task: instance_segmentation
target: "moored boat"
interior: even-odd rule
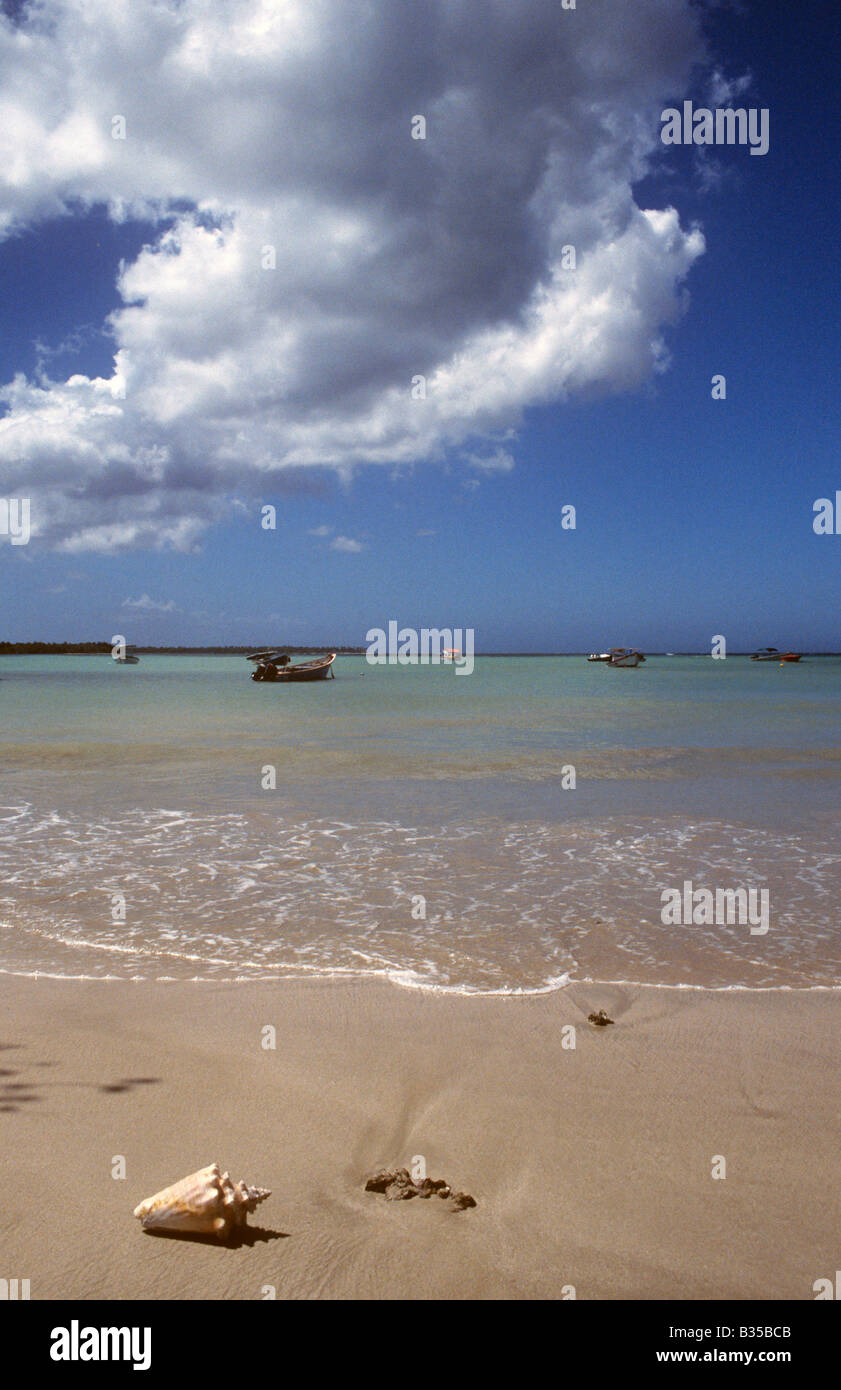
[[[751,655],[750,661],[759,661],[798,662],[801,658],[801,654],[792,651],[782,652],[773,647],[759,649]]]
[[[610,662],[610,652],[604,652],[602,653],[591,653],[587,658],[588,662]]]
[[[312,681],[334,677],[332,666],[337,653],[330,653],[307,662],[292,664],[287,653],[276,650],[266,650],[249,655],[248,660],[256,663],[251,680],[273,683]]]
[[[614,648],[609,651],[607,665],[614,667],[623,667],[631,668],[636,667],[646,659],[643,653],[636,649]]]

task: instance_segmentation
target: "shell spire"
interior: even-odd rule
[[[246,1225],[247,1215],[271,1194],[269,1190],[249,1186],[243,1179],[236,1183],[214,1163],[184,1178],[141,1202],[134,1210],[134,1216],[140,1220],[144,1230],[164,1230],[215,1235],[223,1241],[236,1229]]]

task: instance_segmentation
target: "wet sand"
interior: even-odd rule
[[[838,1083],[841,993],[727,993],[577,985],[543,997],[473,998],[405,990],[382,982],[220,985],[55,981],[0,976],[0,1147],[6,1200],[0,1212],[3,1275],[30,1279],[32,1298],[200,1299],[247,1298],[483,1299],[628,1298],[814,1299],[813,1283],[838,1267],[837,1158],[841,1142]],[[137,1201],[213,1160],[274,1193],[251,1218],[252,1234],[235,1246],[144,1235],[131,1213]],[[363,1190],[365,1177],[379,1167],[408,1166],[422,1154],[428,1173],[474,1195],[478,1207],[457,1214],[435,1199],[392,1202]],[[587,1013],[603,1007],[617,1022],[601,1031],[587,1024]],[[276,1029],[275,1049],[262,1046],[267,1025]],[[111,1177],[119,1156],[125,1159],[126,1178]],[[726,1178],[710,1176],[724,1157]]]

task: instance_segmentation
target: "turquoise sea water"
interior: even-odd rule
[[[264,978],[316,972],[383,972],[401,981],[469,990],[550,988],[570,976],[712,986],[831,985],[841,981],[839,798],[841,782],[841,658],[813,658],[788,666],[696,657],[651,658],[638,670],[614,670],[576,658],[478,658],[472,675],[457,675],[455,666],[369,666],[363,657],[338,657],[335,681],[286,686],[254,684],[242,657],[143,656],[135,668],[94,656],[0,658],[0,906],[2,963],[4,970],[127,978]],[[758,936],[739,923],[666,925],[661,921],[661,891],[689,880],[707,888],[768,888],[770,930]],[[268,766],[275,768],[275,789],[263,787]]]

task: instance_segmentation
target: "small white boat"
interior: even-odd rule
[[[588,662],[610,662],[610,652],[605,652],[603,653],[591,653],[587,658]]]
[[[643,653],[635,649],[615,648],[610,651],[607,664],[613,667],[626,667],[631,668],[636,667],[646,659]]]

